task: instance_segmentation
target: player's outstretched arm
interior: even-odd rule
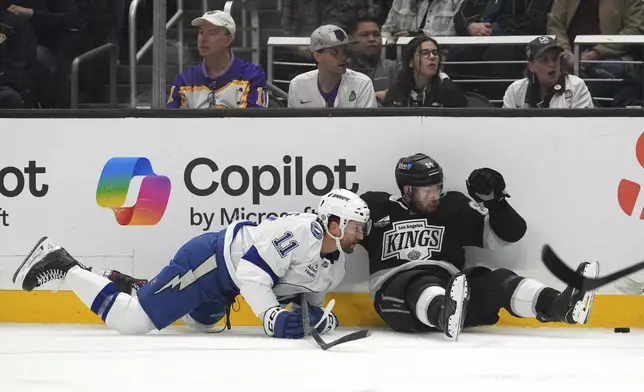
[[[527,223],[507,202],[506,197],[510,197],[506,190],[506,185],[503,176],[498,172],[489,168],[481,168],[473,171],[466,182],[469,195],[478,203],[483,203],[489,212],[489,220],[490,226],[495,235],[499,237],[503,241],[511,243],[519,241],[525,234],[527,230]]]
[[[294,234],[290,232],[281,235],[269,232],[255,240],[255,244],[243,256],[237,268],[236,274],[241,294],[255,313],[263,322],[264,330],[267,335],[279,338],[298,339],[304,337],[304,332],[301,312],[290,310],[282,309],[273,290],[273,286],[278,283],[288,270],[293,258],[300,246],[297,241],[288,241]],[[286,234],[290,235],[287,240],[283,240]],[[279,237],[275,240],[275,234]]]
[[[252,246],[241,259],[236,272],[240,292],[255,314],[262,320],[265,333],[270,336],[295,339],[303,337],[304,333],[300,314],[282,309],[272,289],[280,279],[279,270],[272,260],[258,250],[256,246]]]

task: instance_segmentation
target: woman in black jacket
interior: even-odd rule
[[[467,99],[454,82],[444,73],[440,71],[440,47],[434,39],[425,36],[421,36],[412,40],[405,49],[402,61],[402,68],[393,87],[387,92],[383,105],[387,106],[410,107],[467,107]]]

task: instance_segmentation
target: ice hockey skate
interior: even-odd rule
[[[78,266],[85,267],[80,265],[65,249],[54,245],[52,241],[47,237],[43,237],[38,242],[18,268],[13,277],[12,281],[26,291],[31,291],[51,281],[57,281],[62,282],[71,267]]]
[[[596,290],[590,290],[586,291],[577,289],[569,285],[566,289],[555,298],[547,314],[541,313],[537,315],[537,319],[542,322],[563,322],[571,324],[586,324],[589,318]],[[576,271],[585,277],[596,278],[599,273],[599,262],[583,262],[578,267]]]
[[[455,341],[457,341],[465,320],[470,293],[469,284],[464,274],[456,274],[450,280],[445,291],[445,303],[438,320],[439,324],[439,328],[443,330],[447,337]]]

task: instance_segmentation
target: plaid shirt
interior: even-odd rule
[[[492,24],[492,35],[542,35],[546,33],[546,16],[550,10],[551,0],[465,0],[461,10],[457,15],[455,19],[456,28],[458,35],[465,36],[469,36],[467,26],[472,23],[488,22]],[[488,12],[492,11],[493,16],[486,15],[486,7]],[[491,17],[491,20],[485,20]]]
[[[410,31],[414,32],[420,30],[420,26],[425,22],[423,33],[427,36],[452,36],[456,35],[454,20],[455,14],[459,11],[464,0],[394,0],[393,4],[386,21],[382,28],[383,36],[390,39],[395,33],[403,31]]]
[[[346,30],[350,24],[359,14],[368,10],[378,10],[374,5],[374,0],[285,0],[283,6],[282,23],[282,27],[286,36],[309,36],[318,27],[325,24],[334,24]]]
[[[607,35],[638,35],[644,33],[644,8],[642,0],[600,0],[598,14],[601,33]],[[555,35],[558,43],[567,51],[572,51],[572,46],[568,33],[570,23],[578,7],[584,6],[578,0],[555,0],[548,16],[547,30],[548,34]],[[600,52],[603,58],[613,58],[620,57],[624,60],[632,60],[631,53],[632,49],[629,45],[611,44],[601,44],[593,47]]]

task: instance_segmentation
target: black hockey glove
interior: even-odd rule
[[[470,175],[466,182],[467,189],[470,196],[477,202],[482,202],[487,208],[490,204],[502,203],[506,198],[511,196],[505,191],[506,185],[503,176],[498,172],[489,168],[481,168],[473,171]]]

